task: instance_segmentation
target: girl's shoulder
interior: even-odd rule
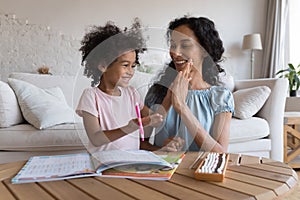
[[[94,92],[99,88],[95,87],[87,87],[89,88],[85,88],[84,91],[87,92]]]
[[[129,87],[120,88],[121,90],[122,91],[130,95],[133,95],[139,92],[137,90],[136,88],[132,86],[127,86]]]
[[[97,92],[98,88],[96,87],[88,87],[89,88],[85,88],[83,91],[83,95],[86,96],[95,96]]]
[[[133,92],[136,91],[136,88],[132,86],[129,86],[122,89]]]

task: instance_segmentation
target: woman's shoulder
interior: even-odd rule
[[[233,101],[233,95],[231,91],[229,89],[222,86],[212,86],[210,89],[211,98],[212,100],[217,102],[222,101],[226,102],[231,101]]]
[[[229,89],[223,86],[211,86],[210,90],[212,94],[219,95],[226,94],[231,95],[232,93]]]
[[[217,113],[226,111],[233,112],[234,108],[234,104],[233,95],[231,91],[229,89],[222,86],[212,86],[210,90],[211,92],[211,105],[213,106]]]

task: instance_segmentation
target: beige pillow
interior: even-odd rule
[[[232,76],[228,73],[227,72],[223,72],[219,74],[219,80],[222,86],[228,89],[232,92],[233,92],[234,88],[234,80]]]
[[[271,92],[270,88],[266,86],[257,86],[257,87],[242,89],[233,92],[234,102],[235,102],[234,117],[241,119],[246,119],[251,117],[257,113],[263,106],[268,98]]]
[[[23,115],[26,120],[35,127],[39,129],[44,129],[56,125],[66,123],[74,123],[74,113],[72,109],[67,104],[62,90],[58,87],[54,87],[46,89],[43,89],[24,81],[9,78],[8,81],[9,85],[13,88],[18,99],[19,104]]]
[[[8,127],[14,125],[22,123],[24,120],[16,97],[14,92],[7,83],[0,81],[0,128]]]

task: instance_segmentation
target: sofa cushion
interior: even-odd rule
[[[269,158],[270,156],[270,151],[272,150],[271,139],[265,138],[267,139],[260,139],[247,141],[243,142],[235,143],[230,143],[228,147],[228,152],[231,153],[240,153],[250,155],[263,156]]]
[[[64,94],[59,87],[57,87],[46,89],[42,89],[24,81],[8,78],[8,82],[15,92],[23,115],[26,120],[27,121],[38,129],[42,129],[50,127],[58,124],[67,123],[74,123],[74,113],[72,109],[68,105],[65,100]]]
[[[87,144],[86,135],[83,127],[81,123],[77,124],[64,124],[55,126],[47,129],[39,130],[29,124],[21,124],[5,128],[1,128],[0,131],[1,138],[0,143],[1,150],[14,151],[56,151],[65,150],[84,149]]]
[[[17,99],[14,92],[10,86],[7,83],[0,81],[0,128],[5,127],[7,127],[21,123],[24,121]]]
[[[243,120],[235,118],[232,118],[230,126],[230,133],[229,142],[231,143],[235,143],[249,141],[259,139],[266,137],[270,134],[269,126],[267,121],[261,118],[257,117],[253,117]]]
[[[242,89],[233,92],[233,94],[235,105],[235,109],[234,116],[241,119],[246,119],[253,116],[254,115],[262,108],[269,96],[271,92],[270,88],[266,86],[257,86],[257,87]]]

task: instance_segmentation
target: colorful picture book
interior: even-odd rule
[[[116,150],[110,150],[108,151],[102,151],[92,154],[87,153],[73,154],[49,156],[37,156],[31,157],[15,177],[12,178],[12,183],[23,183],[36,182],[60,180],[83,177],[94,176],[138,179],[161,180],[166,180],[170,179],[184,156],[183,152],[173,153],[161,152],[159,155],[149,151],[141,150],[132,151]]]

